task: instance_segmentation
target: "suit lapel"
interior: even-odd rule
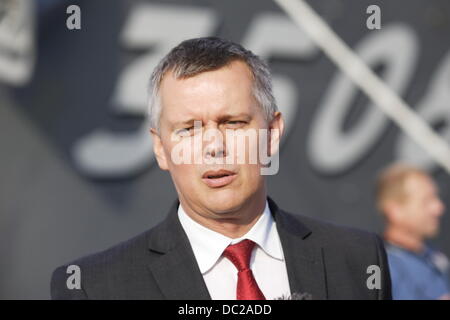
[[[150,250],[161,255],[160,257],[149,263],[149,267],[155,279],[165,298],[173,300],[181,300],[185,299],[200,300],[204,300],[211,299],[188,239],[180,223],[177,215],[178,201],[176,201],[172,207],[167,218],[150,234],[148,241]]]
[[[165,298],[176,300],[180,299],[207,300],[211,299],[188,239],[178,219],[177,212],[179,203],[177,200],[172,207],[167,218],[153,230],[148,239],[149,250],[160,255],[160,256],[149,263],[149,268]],[[269,206],[274,217],[285,257],[291,293],[310,293],[313,299],[327,299],[327,294],[323,249],[311,239],[311,231],[294,216],[280,209],[271,198],[268,198]]]
[[[325,273],[325,268],[323,260],[323,249],[311,239],[311,231],[294,216],[285,212],[279,208],[272,199],[268,198],[270,208],[276,222],[278,232],[285,257],[291,293],[309,293],[314,300],[327,299],[327,293]]]

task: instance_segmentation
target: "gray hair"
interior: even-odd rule
[[[151,127],[159,131],[159,120],[161,112],[161,106],[159,94],[160,85],[163,77],[168,71],[172,71],[174,75],[177,79],[191,77],[204,72],[218,69],[234,61],[239,60],[245,62],[252,72],[254,81],[253,92],[255,98],[263,109],[267,121],[272,120],[277,108],[273,93],[271,77],[269,69],[266,63],[250,51],[237,44],[230,41],[215,37],[205,37],[186,40],[182,42],[171,50],[159,63],[155,68],[150,79],[149,92],[148,114]]]

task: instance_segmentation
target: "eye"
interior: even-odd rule
[[[238,128],[243,126],[248,123],[246,121],[238,120],[231,120],[226,122],[227,126],[234,128]]]
[[[175,132],[179,135],[186,136],[191,134],[191,133],[194,128],[193,126],[189,126],[191,127],[181,128],[183,129],[179,129]]]

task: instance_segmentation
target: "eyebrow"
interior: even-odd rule
[[[175,122],[173,125],[174,127],[179,126],[191,125],[194,124],[195,119],[188,119],[190,120]]]
[[[250,114],[246,113],[240,113],[236,114],[229,114],[219,117],[219,122],[226,120],[237,118],[245,118],[246,120],[250,120],[252,118]]]

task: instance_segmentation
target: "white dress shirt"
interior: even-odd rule
[[[290,295],[290,290],[284,255],[275,222],[272,217],[267,201],[263,213],[253,227],[241,238],[233,239],[207,228],[193,220],[184,210],[180,204],[178,208],[178,216],[182,226],[189,240],[199,267],[212,300],[236,300],[237,270],[233,263],[221,255],[228,245],[237,243],[243,240],[248,239],[256,243],[250,261],[250,267],[257,283],[267,300],[270,300]]]

